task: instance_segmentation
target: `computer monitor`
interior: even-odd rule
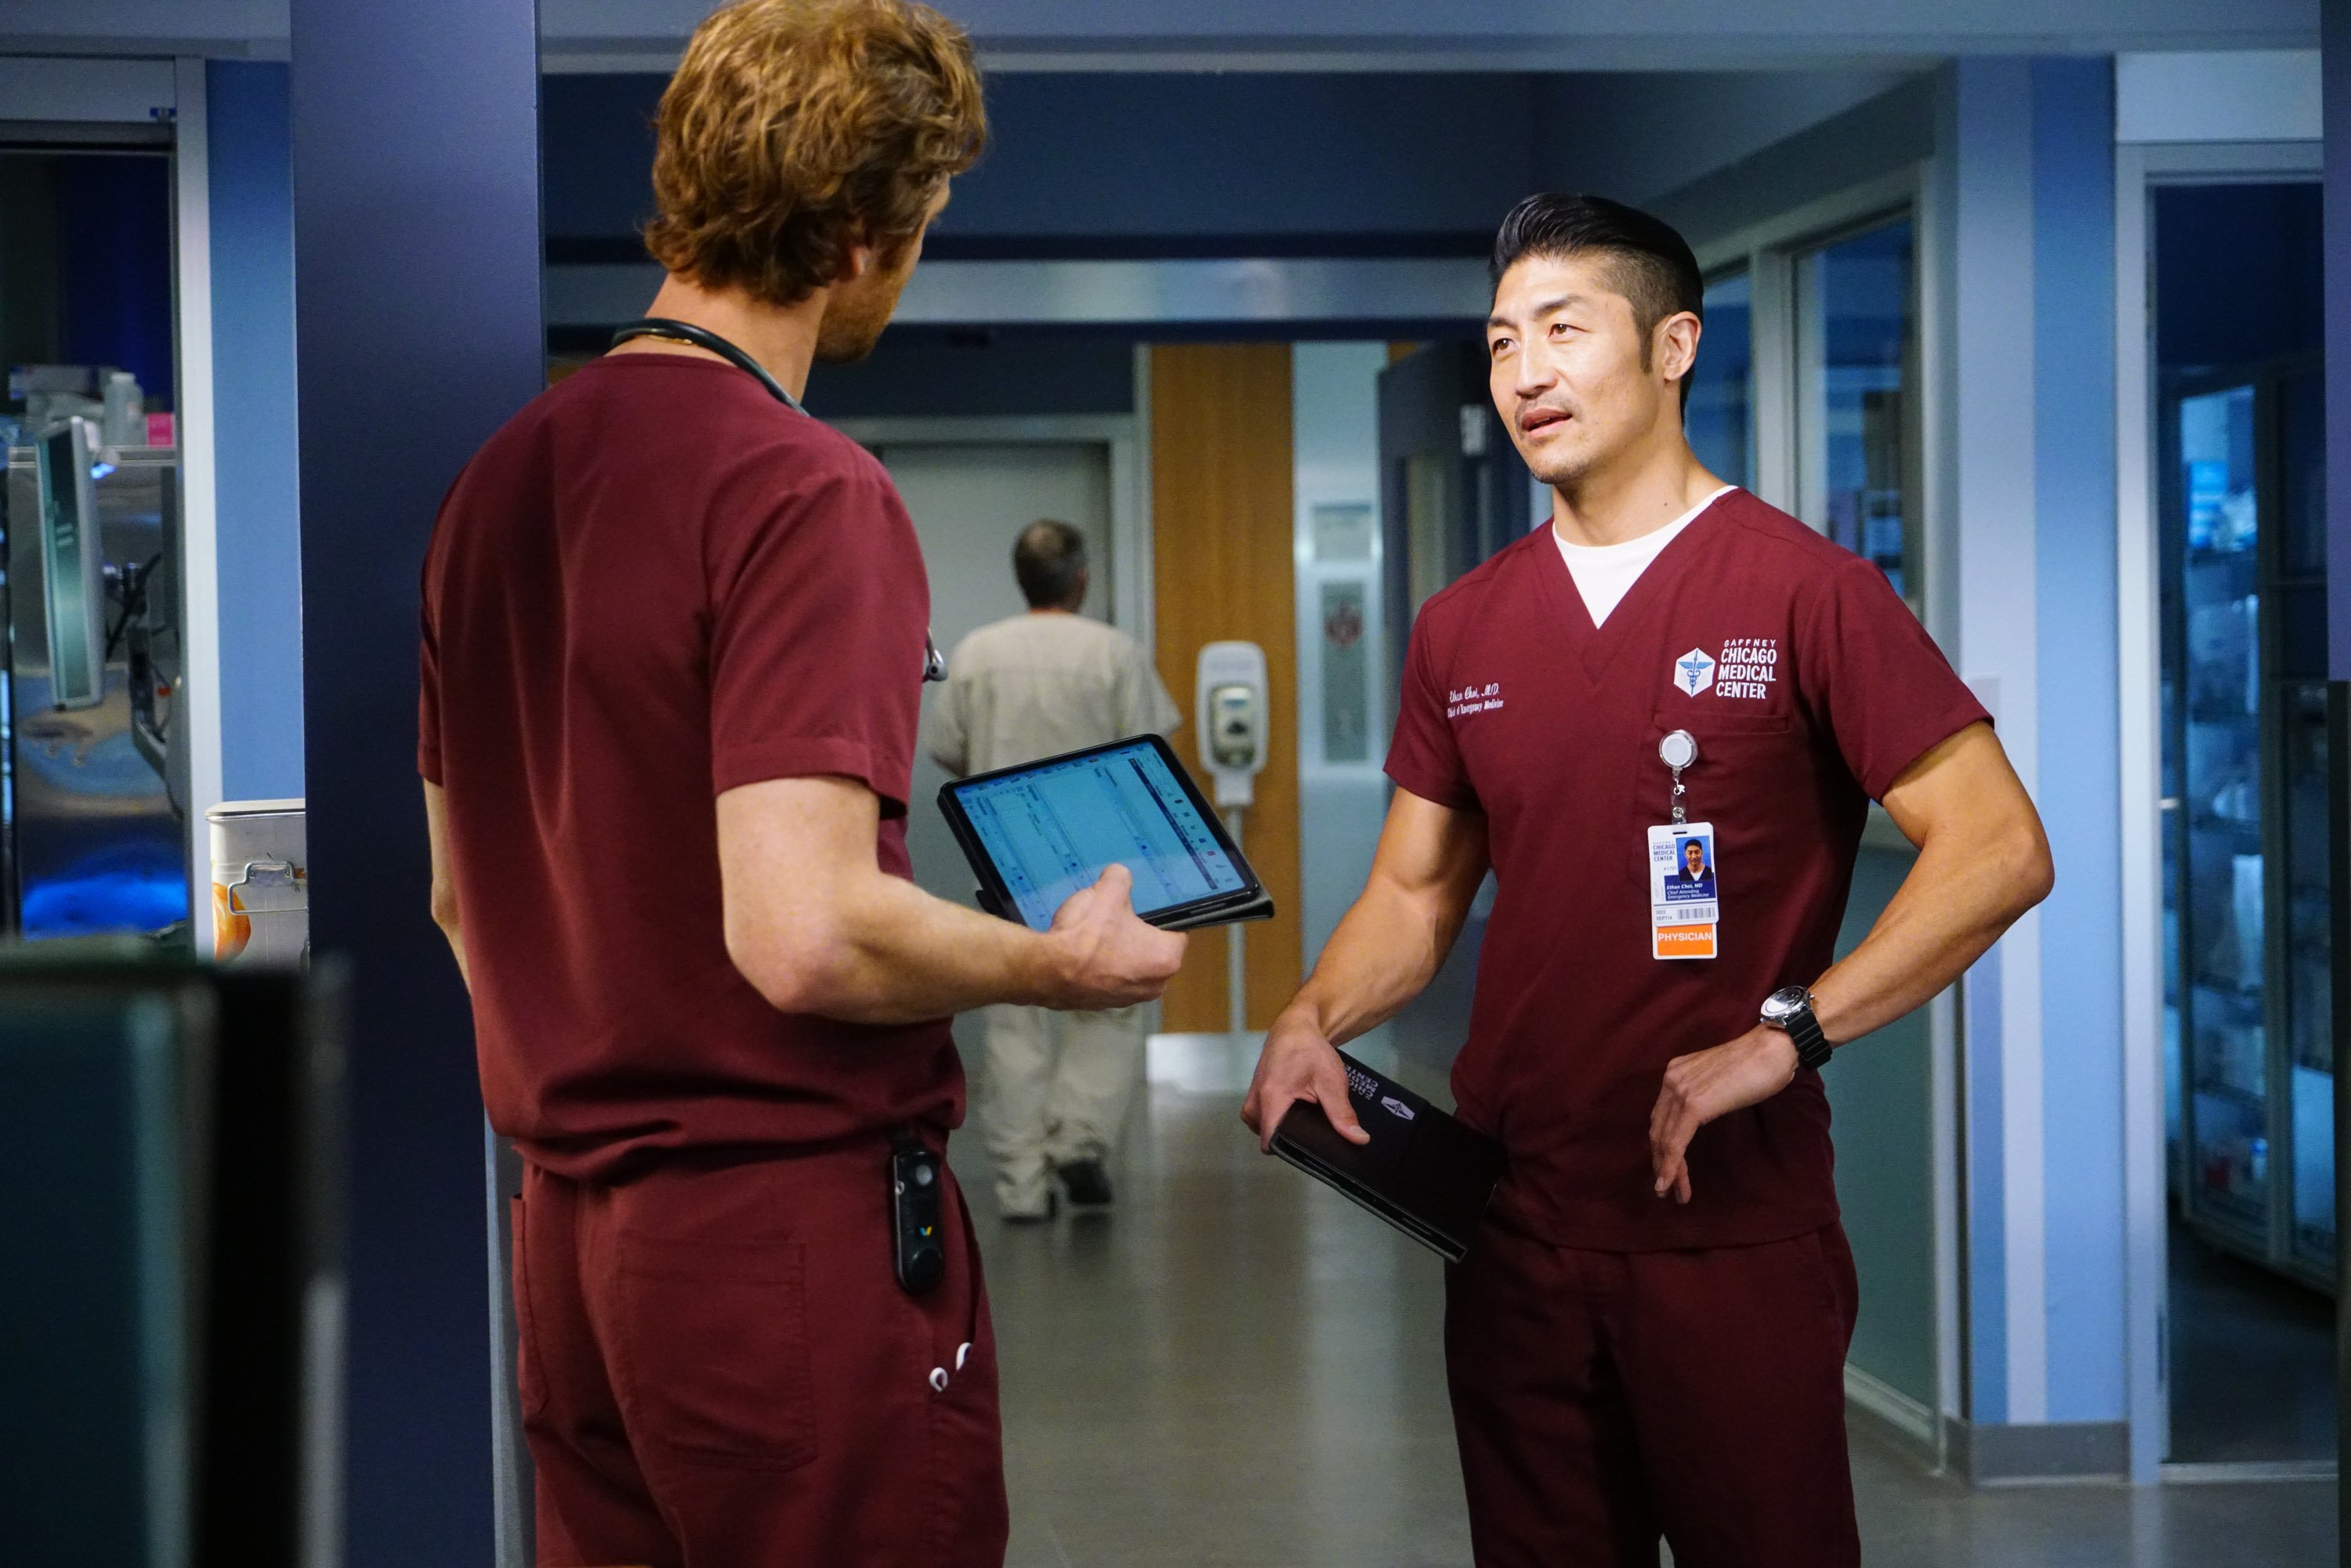
[[[45,614],[53,703],[57,708],[73,709],[99,706],[105,695],[106,612],[102,541],[96,495],[98,444],[91,422],[72,416],[36,440]]]

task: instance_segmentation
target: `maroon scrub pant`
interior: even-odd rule
[[[538,1563],[545,1565],[644,1564],[653,1568],[789,1568],[907,1564],[1001,1568],[1008,1535],[995,1351],[975,1243],[958,1189],[945,1208],[947,1278],[930,1294],[910,1298],[895,1283],[885,1201],[886,1139],[817,1154],[715,1167],[673,1164],[622,1186],[579,1184],[529,1166],[514,1218],[520,1403],[536,1474]]]
[[[1448,1270],[1446,1335],[1448,1373],[1478,1565],[1481,1568],[1656,1568],[1661,1534],[1672,1546],[1677,1568],[1851,1568],[1860,1563],[1844,1427],[1843,1364],[1857,1312],[1857,1290],[1851,1253],[1839,1225],[1763,1246],[1616,1254],[1553,1247],[1488,1220],[1464,1262]]]

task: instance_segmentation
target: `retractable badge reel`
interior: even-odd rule
[[[1694,737],[1683,730],[1675,730],[1664,737],[1659,744],[1659,756],[1672,773],[1671,815],[1673,822],[1679,824],[1686,821],[1685,798],[1687,791],[1682,778],[1683,771],[1694,764],[1698,756],[1698,747]]]
[[[1688,732],[1677,729],[1661,738],[1657,754],[1671,774],[1670,823],[1648,829],[1648,859],[1652,909],[1653,955],[1657,959],[1711,959],[1719,954],[1719,904],[1714,833],[1710,823],[1687,821],[1684,774],[1698,758],[1698,743]]]

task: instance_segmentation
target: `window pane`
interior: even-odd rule
[[[1751,489],[1754,485],[1752,423],[1751,284],[1745,271],[1709,283],[1703,295],[1703,327],[1697,362],[1690,375],[1685,423],[1690,445],[1701,463],[1720,478]]]
[[[1916,314],[1913,225],[1905,217],[1797,257],[1799,512],[1805,521],[1882,568],[1897,592],[1918,603],[1912,364]]]

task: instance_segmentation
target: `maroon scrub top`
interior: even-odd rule
[[[1595,629],[1548,528],[1528,535],[1426,604],[1414,631],[1387,772],[1401,788],[1439,805],[1485,814],[1499,894],[1483,940],[1469,1031],[1452,1074],[1462,1114],[1505,1143],[1510,1170],[1498,1198],[1503,1215],[1553,1245],[1618,1252],[1778,1241],[1836,1218],[1828,1105],[1817,1073],[1699,1131],[1688,1155],[1694,1197],[1687,1207],[1654,1196],[1648,1122],[1670,1059],[1729,1041],[1755,1026],[1761,1002],[1781,986],[1813,983],[1830,967],[1868,804],[1932,746],[1988,716],[1876,568],[1741,490],[1714,501],[1646,570],[1602,626]],[[1700,755],[1685,775],[1688,820],[1713,823],[1721,912],[1718,958],[1661,961],[1651,955],[1646,830],[1670,821],[1671,780],[1657,743],[1676,728],[1695,737]]]
[[[929,610],[926,578],[911,521],[879,461],[845,436],[778,403],[739,368],[688,356],[645,353],[599,359],[535,400],[488,441],[451,489],[436,525],[424,572],[420,771],[443,788],[475,1008],[483,1092],[493,1126],[540,1166],[575,1179],[617,1180],[667,1153],[778,1154],[912,1123],[944,1129],[961,1121],[964,1078],[945,1021],[879,1029],[776,1011],[735,967],[725,946],[715,797],[776,778],[842,775],[880,796],[883,819],[873,852],[885,873],[910,874],[904,836]]]

